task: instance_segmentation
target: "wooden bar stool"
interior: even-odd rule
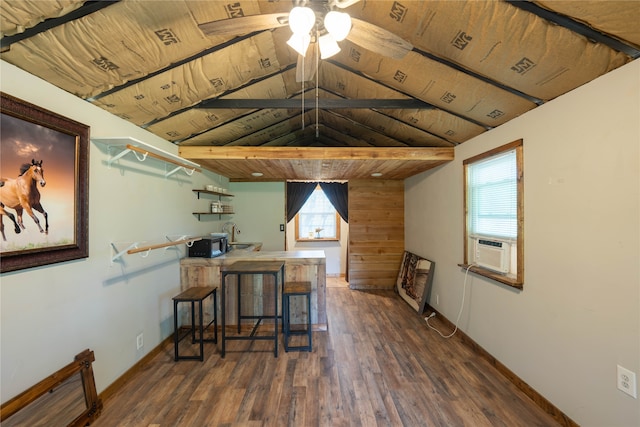
[[[285,351],[293,350],[308,351],[312,351],[312,339],[311,316],[311,282],[289,282],[284,284],[283,293],[283,317],[284,343]],[[290,307],[290,297],[297,297],[302,296],[306,297],[307,307],[307,319],[306,330],[292,330],[290,322],[291,318]],[[307,335],[308,345],[304,346],[289,346],[289,339],[291,335]]]
[[[174,360],[198,360],[203,361],[204,357],[204,342],[212,342],[217,343],[217,287],[190,287],[173,298],[174,304]],[[179,356],[179,342],[188,335],[191,335],[192,343],[196,343],[195,302],[199,303],[199,321],[198,326],[199,332],[198,341],[200,350],[198,355],[188,356]],[[181,337],[179,336],[178,321],[178,304],[181,302],[191,302],[191,326],[188,332]],[[212,294],[213,296],[213,319],[204,327],[203,310],[203,301]],[[209,339],[204,338],[204,331],[210,327],[213,322],[214,326],[214,339]]]

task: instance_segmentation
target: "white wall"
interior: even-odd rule
[[[250,183],[232,182],[229,188],[235,197],[231,200],[235,207],[235,215],[230,220],[236,223],[241,233],[235,237],[237,241],[246,242],[263,242],[262,250],[273,251],[283,251],[285,244],[285,232],[280,230],[280,224],[285,224],[286,220],[285,205],[285,182]]]
[[[344,276],[346,272],[346,266],[349,225],[340,217],[340,241],[296,241],[295,234],[295,220],[291,220],[287,225],[287,246],[288,250],[324,250],[326,259],[326,272],[328,276]]]
[[[89,258],[2,274],[0,290],[1,337],[0,342],[1,398],[4,402],[73,360],[74,356],[86,348],[92,349],[97,357],[94,367],[98,393],[108,386],[171,333],[173,313],[171,298],[179,292],[179,258],[184,256],[184,245],[170,250],[154,250],[145,259],[138,255],[127,255],[111,266],[112,241],[120,248],[133,241],[145,241],[149,244],[160,243],[182,234],[199,235],[219,229],[218,216],[206,216],[200,221],[191,214],[209,203],[198,199],[192,190],[213,182],[227,187],[228,179],[206,173],[195,173],[191,177],[181,172],[168,179],[164,178],[165,165],[152,158],[140,164],[130,153],[110,168],[105,164],[109,157],[104,146],[90,142],[89,223]],[[91,136],[132,136],[177,155],[177,147],[92,105],[54,87],[2,61],[0,89],[6,93],[90,126]],[[144,332],[144,346],[141,352],[136,350],[136,334]],[[42,192],[43,204],[47,197],[47,186]],[[7,239],[14,229],[7,227]]]
[[[525,115],[456,147],[455,161],[405,181],[405,236],[407,249],[436,261],[436,267],[430,304],[452,321],[457,317],[463,288],[464,272],[457,264],[463,261],[463,239],[462,160],[520,138],[524,138],[525,214],[525,278],[523,291],[517,291],[479,276],[469,275],[465,308],[459,325],[465,333],[576,422],[584,426],[640,426],[640,402],[616,389],[616,364],[640,374],[640,62],[635,61],[536,109]],[[434,304],[438,294],[440,305]]]

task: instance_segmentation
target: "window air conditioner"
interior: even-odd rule
[[[506,242],[477,238],[475,247],[476,251],[475,262],[478,266],[492,270],[501,273],[508,273],[510,266],[510,244]]]

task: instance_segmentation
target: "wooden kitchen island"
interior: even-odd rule
[[[326,260],[324,251],[318,250],[292,251],[256,251],[234,250],[224,255],[214,258],[183,258],[180,262],[181,276],[181,287],[182,291],[195,286],[221,286],[221,266],[228,266],[237,261],[283,261],[285,265],[285,282],[293,282],[308,281],[312,284],[311,307],[311,322],[314,330],[327,330],[326,299]],[[250,300],[255,310],[262,310],[265,306],[270,304],[271,299],[266,296],[262,298],[263,289],[269,289],[261,284],[262,276],[257,276],[251,279],[253,283],[243,284],[243,306]],[[237,324],[237,311],[235,310],[237,298],[235,293],[230,293],[226,296],[226,325]],[[279,294],[278,302],[279,312],[282,307],[282,302]],[[205,319],[210,317],[213,313],[205,313]],[[218,313],[222,312],[218,306]]]

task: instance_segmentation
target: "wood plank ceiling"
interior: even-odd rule
[[[1,58],[50,83],[178,145],[180,155],[232,180],[344,180],[369,177],[376,171],[386,179],[403,179],[453,159],[453,147],[531,110],[640,56],[640,1],[396,1],[332,0],[292,1],[285,0],[217,1],[177,0],[155,1],[5,0],[0,3]],[[319,61],[313,42],[303,62],[286,43],[292,33],[287,24],[288,13],[295,4],[306,4],[321,18],[330,9],[346,12],[353,18],[353,27],[337,55]],[[324,34],[322,20],[318,19],[314,37]],[[305,82],[295,77],[306,66]],[[390,45],[399,46],[400,54],[390,49]]]

